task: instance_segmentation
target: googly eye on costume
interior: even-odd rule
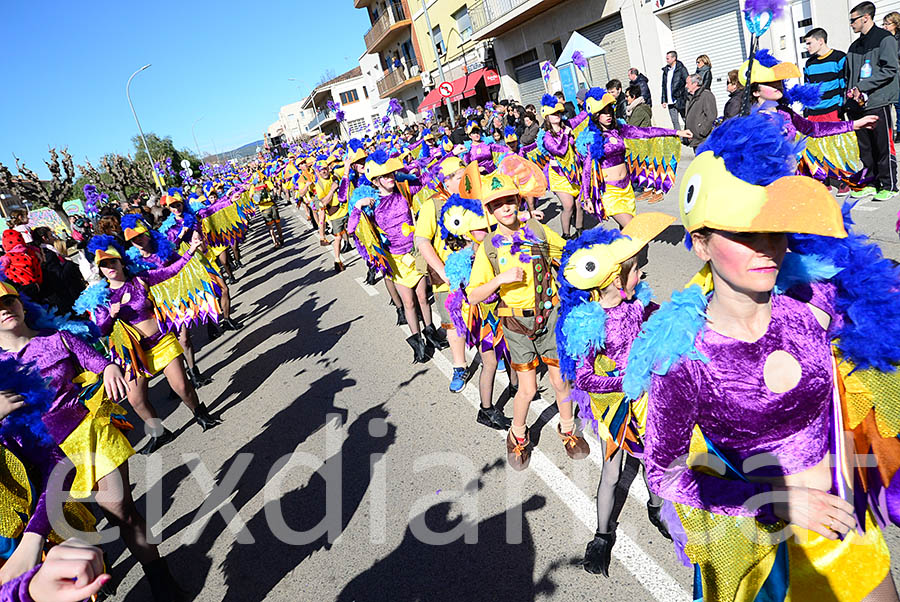
[[[700,191],[700,187],[702,183],[702,174],[696,174],[691,177],[686,187],[682,200],[682,208],[685,214],[689,214],[696,204]]]

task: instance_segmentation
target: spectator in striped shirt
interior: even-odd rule
[[[836,121],[842,119],[844,99],[847,87],[846,62],[846,53],[829,48],[827,44],[827,32],[820,28],[815,28],[807,33],[804,39],[809,56],[803,71],[805,84],[818,84],[821,95],[821,101],[813,107],[809,108],[805,111],[807,118],[813,121]]]

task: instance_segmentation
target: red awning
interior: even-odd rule
[[[440,94],[438,88],[435,88],[427,94],[418,108],[418,112],[421,113],[431,110],[442,104],[443,99]]]

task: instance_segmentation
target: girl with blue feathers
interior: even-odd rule
[[[641,271],[637,264],[637,254],[653,239],[674,222],[676,218],[660,213],[642,213],[630,222],[621,232],[597,228],[585,231],[580,237],[567,243],[562,256],[559,275],[560,314],[556,336],[561,373],[574,384],[573,396],[579,405],[579,415],[606,444],[601,476],[597,490],[597,527],[594,539],[588,543],[582,565],[586,571],[608,577],[612,549],[616,540],[616,524],[613,520],[615,492],[621,474],[623,451],[640,459],[647,406],[646,395],[635,401],[628,401],[622,391],[622,381],[628,365],[628,353],[645,320],[658,306],[650,300],[650,291],[640,282]],[[651,492],[648,507],[649,520],[666,537],[670,537],[660,517],[662,500]]]

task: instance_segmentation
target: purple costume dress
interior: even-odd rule
[[[494,153],[507,153],[511,151],[506,145],[493,143],[489,144],[483,143],[474,143],[468,152],[463,155],[462,160],[466,165],[474,161],[478,162],[480,171],[485,175],[494,171],[496,167],[494,161]]]
[[[38,564],[37,566],[25,573],[3,584],[0,588],[0,602],[34,602],[33,598],[30,596],[29,589],[31,581],[39,569],[42,564]]]

